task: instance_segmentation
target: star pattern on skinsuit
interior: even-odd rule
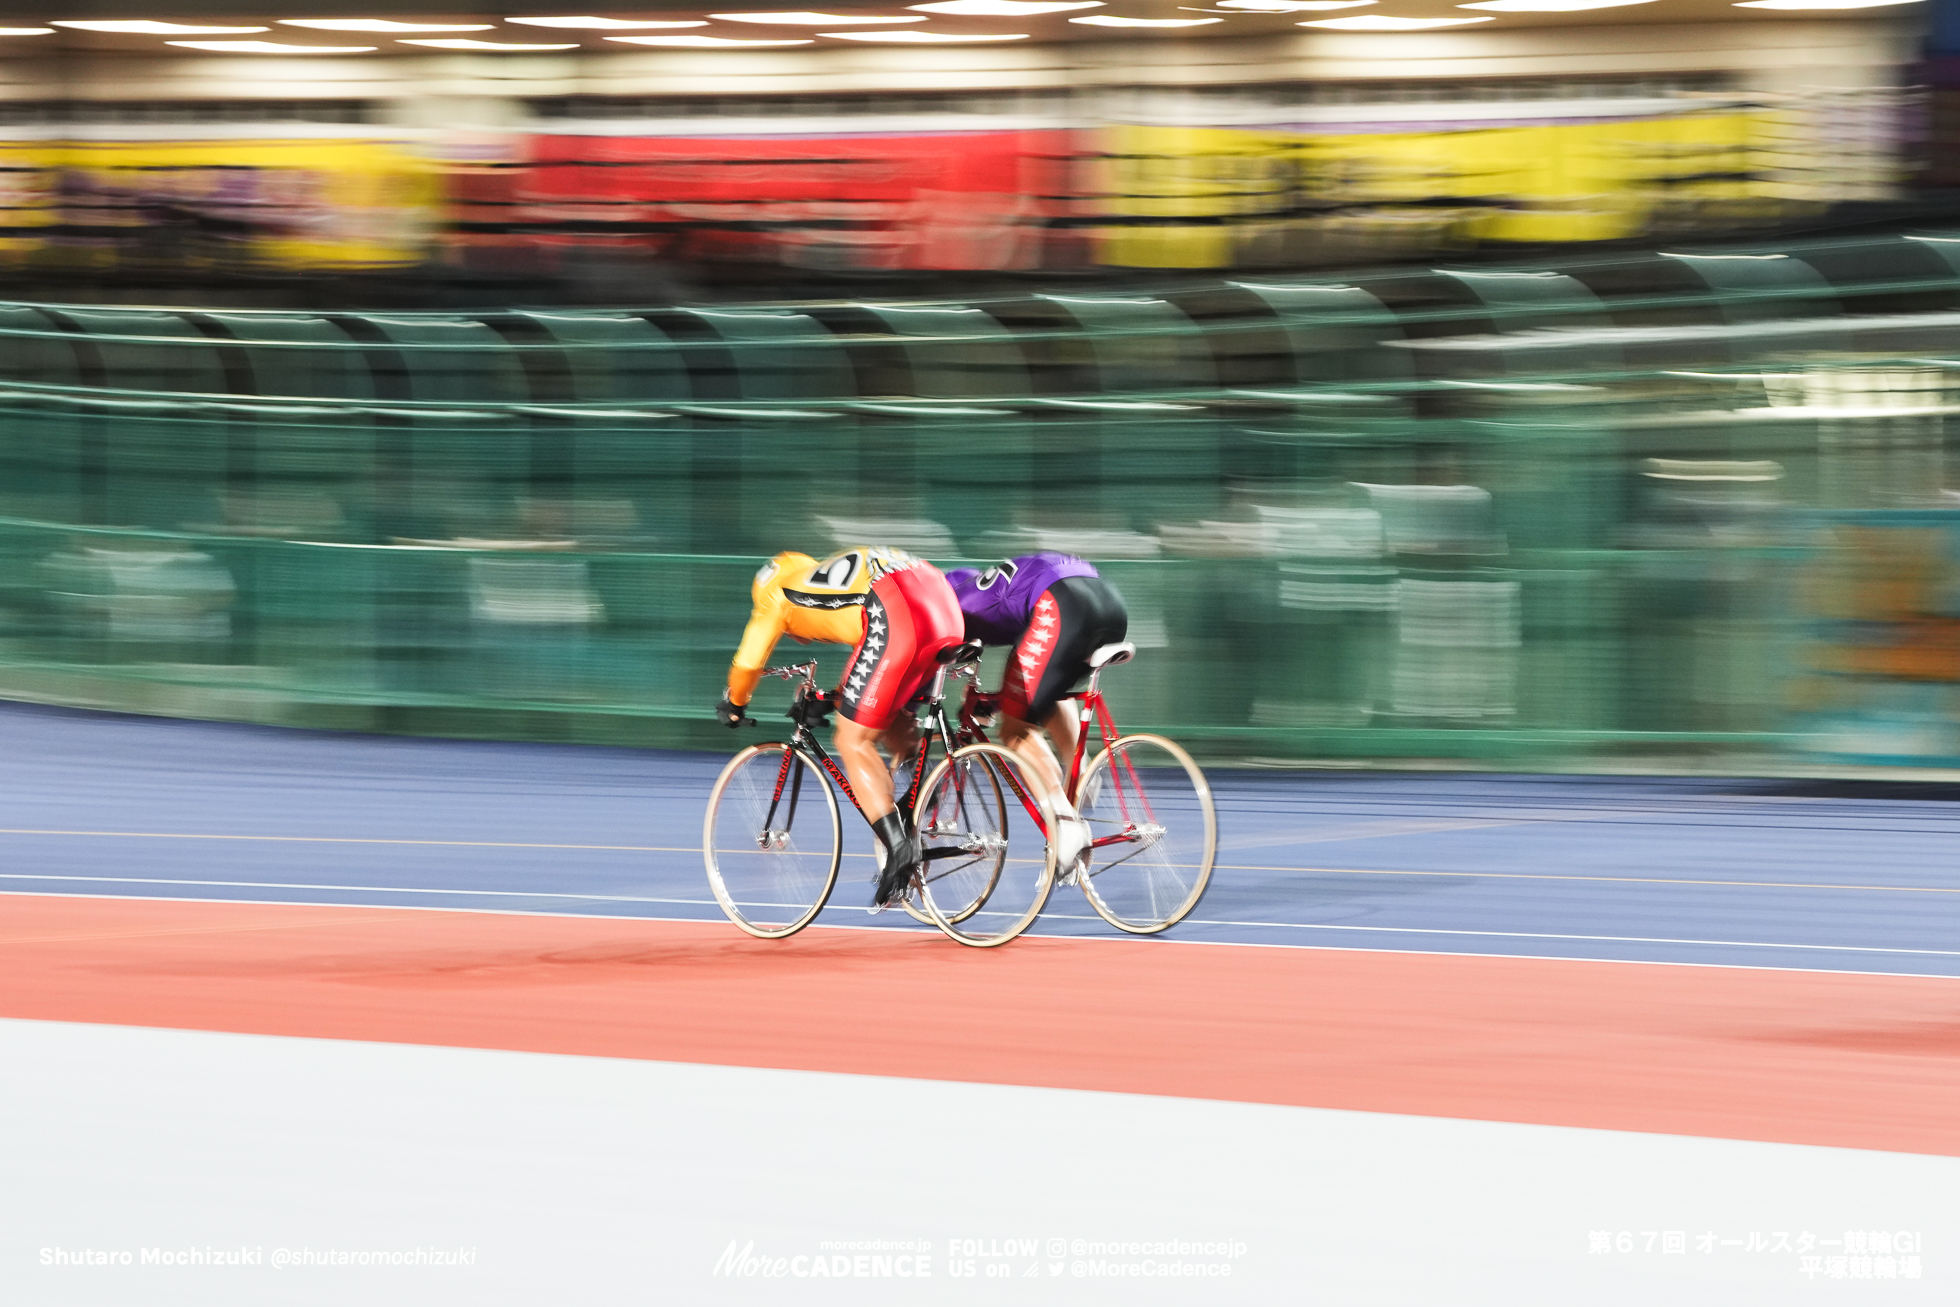
[[[1039,665],[1058,635],[1058,613],[1052,604],[1045,602],[1038,606],[1023,641],[1019,660],[1030,673]]]
[[[872,606],[867,608],[867,629],[859,654],[854,664],[847,688],[854,696],[863,690],[873,668],[883,650],[888,638],[888,623],[882,607]]]

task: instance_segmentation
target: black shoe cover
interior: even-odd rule
[[[902,899],[912,880],[920,859],[919,841],[908,829],[900,816],[895,811],[874,823],[874,831],[885,847],[886,857],[874,897],[874,906],[880,908],[892,906]]]

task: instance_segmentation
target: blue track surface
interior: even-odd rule
[[[1213,770],[1222,844],[1210,895],[1172,940],[1960,975],[1960,810],[1945,788],[1729,780],[1287,773]],[[16,892],[349,904],[718,920],[697,852],[703,799],[723,758],[667,752],[388,738],[151,719],[9,705],[0,714],[9,747],[0,762],[0,889]],[[870,836],[858,825],[828,923],[917,930],[908,917],[867,915]],[[1073,890],[1058,889],[1039,933],[1111,936]]]

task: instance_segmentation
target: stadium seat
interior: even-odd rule
[[[156,311],[125,309],[103,310],[66,308],[42,310],[58,327],[84,338],[76,342],[77,357],[85,381],[115,389],[212,394],[222,394],[231,389],[218,347],[181,315]],[[111,337],[156,337],[153,343]]]
[[[910,382],[907,394],[932,398],[980,398],[1024,396],[1030,393],[1027,368],[1019,346],[1004,337],[1002,326],[980,309],[954,306],[866,305],[860,311],[872,318],[884,331],[900,337],[924,337],[899,346],[909,364]]]
[[[621,314],[521,312],[502,316],[493,324],[515,343],[535,346],[556,342],[563,350],[526,351],[524,360],[534,400],[555,402],[652,402],[689,399],[694,395],[680,350],[656,326],[641,317]]]
[[[377,397],[366,357],[342,329],[322,317],[298,314],[210,312],[186,315],[209,335],[237,340],[249,378],[247,393],[265,396],[323,399],[366,400]]]
[[[523,402],[531,398],[524,374],[505,338],[481,322],[431,315],[336,315],[334,321],[368,348],[370,367],[374,369],[377,397],[451,404]]]
[[[1103,389],[1111,392],[1205,388],[1217,384],[1210,354],[1194,321],[1175,305],[1156,297],[1073,296],[1042,295],[1037,298],[1060,305],[1091,334]]]
[[[11,333],[0,336],[0,380],[42,385],[73,386],[80,382],[73,342],[39,310],[28,306],[0,305],[0,331]]]
[[[1318,385],[1364,382],[1399,382],[1411,379],[1411,360],[1407,351],[1392,347],[1405,334],[1399,320],[1376,296],[1358,287],[1247,283],[1236,283],[1268,304],[1284,324],[1292,340],[1298,382]]]
[[[840,344],[817,320],[803,313],[777,310],[702,310],[683,310],[671,316],[705,328],[725,346],[736,397],[757,400],[790,400],[851,397],[857,393],[853,372]]]

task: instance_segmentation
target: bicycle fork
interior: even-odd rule
[[[761,829],[756,838],[758,847],[766,851],[780,851],[787,847],[790,833],[794,823],[802,786],[804,767],[792,744],[784,748],[770,806]],[[790,791],[789,809],[784,826],[779,829],[773,824],[787,784]]]
[[[758,847],[768,851],[779,851],[787,847],[791,830],[794,824],[806,767],[799,752],[800,747],[807,745],[846,797],[857,807],[857,799],[846,774],[813,739],[804,739],[799,731],[784,749],[769,809],[757,838]],[[786,787],[791,795],[785,824],[779,829],[774,824]]]

